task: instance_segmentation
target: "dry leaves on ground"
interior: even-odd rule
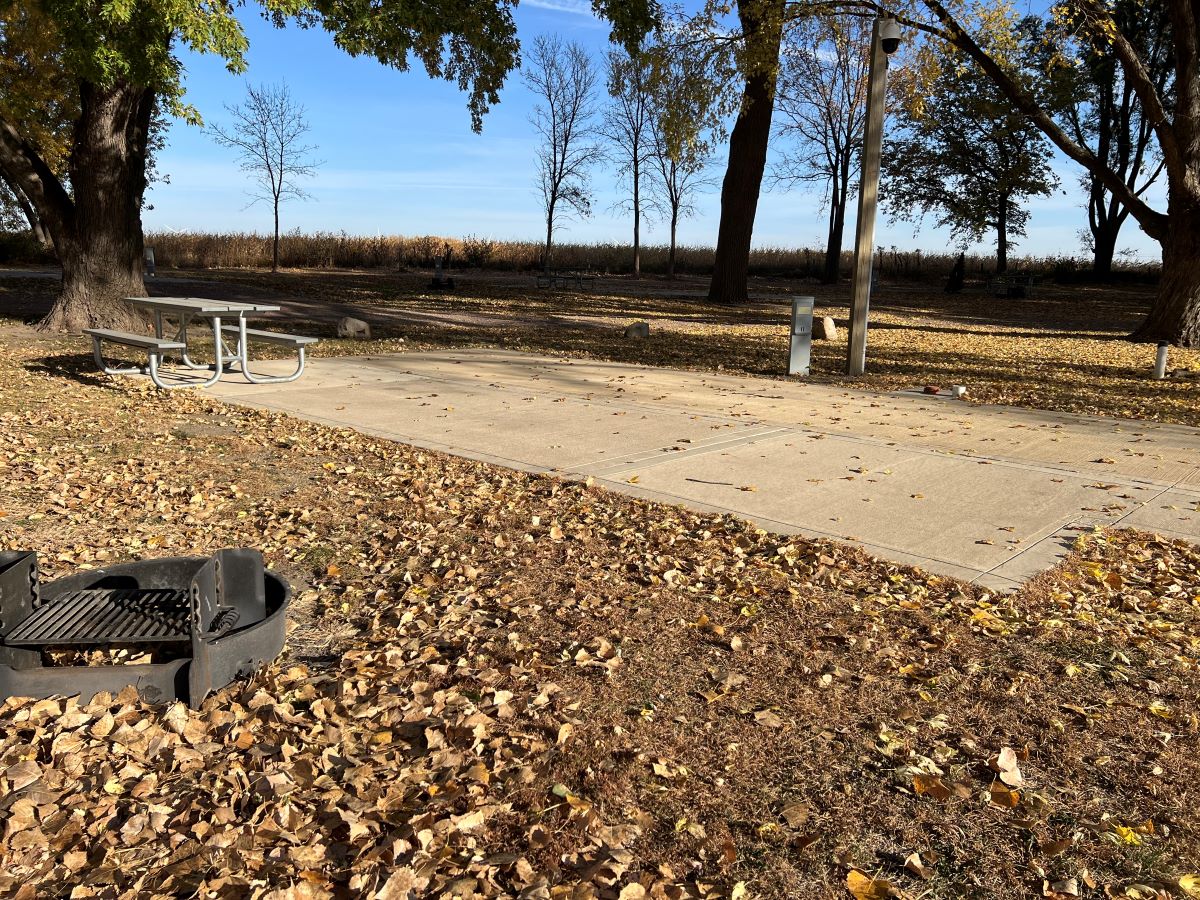
[[[263,672],[210,698],[201,710],[143,706],[132,693],[92,700],[9,701],[0,711],[0,892],[23,897],[618,897],[1035,896],[1044,891],[1135,897],[1190,893],[1200,862],[1197,828],[1200,557],[1194,547],[1132,532],[1086,534],[1064,567],[1007,598],[874,559],[846,545],[775,536],[738,521],[625,498],[584,484],[526,475],[216,402],[202,394],[165,394],[93,375],[79,344],[0,342],[0,463],[3,546],[38,549],[50,576],[119,559],[255,545],[299,589],[288,651]]]

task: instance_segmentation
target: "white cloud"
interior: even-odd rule
[[[524,0],[523,7],[534,8],[591,18],[595,18],[591,4],[585,0]]]

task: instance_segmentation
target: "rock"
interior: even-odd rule
[[[648,338],[650,332],[648,323],[644,322],[635,322],[626,327],[624,331],[624,337],[632,339],[643,339]]]
[[[360,319],[349,317],[342,317],[337,324],[337,336],[361,339],[369,339],[371,336],[371,331],[369,323]]]
[[[838,329],[832,316],[823,316],[816,324],[814,331],[814,337],[819,340],[834,341],[838,340]]]

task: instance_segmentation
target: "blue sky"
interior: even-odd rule
[[[528,119],[534,101],[517,72],[511,73],[498,105],[485,117],[482,134],[473,134],[464,96],[451,84],[430,80],[418,64],[406,74],[338,51],[324,30],[274,29],[258,17],[252,5],[241,10],[250,43],[247,73],[231,76],[218,58],[185,54],[188,99],[209,122],[227,122],[224,105],[242,101],[247,83],[284,83],[305,107],[322,167],[307,184],[312,200],[287,202],[282,212],[283,227],[365,234],[477,235],[498,239],[537,239],[544,231],[540,201],[534,190],[536,138]],[[153,188],[145,221],[148,230],[269,231],[271,210],[264,203],[248,207],[250,187],[232,151],[216,146],[202,130],[176,121],[158,166],[171,180]],[[1016,254],[1078,254],[1086,217],[1076,169],[1064,159],[1059,164],[1062,186],[1056,196],[1034,199],[1027,238],[1021,241]],[[754,238],[757,246],[823,246],[826,219],[819,195],[771,190],[761,197]],[[527,44],[538,34],[551,33],[585,44],[599,60],[607,48],[608,26],[591,16],[589,0],[523,0],[515,13],[520,39]],[[591,219],[569,221],[558,237],[564,241],[629,241],[631,227],[628,217],[612,208],[620,197],[611,172],[598,169],[593,178],[595,200]],[[883,216],[877,234],[878,246],[939,252],[949,247],[949,234],[925,225],[916,236],[912,224],[889,224]],[[698,214],[680,225],[680,243],[712,246],[719,221],[719,193],[714,189],[698,203]],[[1122,233],[1122,246],[1145,258],[1158,258],[1157,247],[1130,222]],[[666,226],[653,220],[642,227],[645,243],[666,242]],[[718,184],[725,162],[723,149],[713,160]],[[847,225],[847,247],[853,238],[853,223]]]

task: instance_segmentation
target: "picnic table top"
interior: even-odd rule
[[[242,315],[249,313],[280,311],[280,306],[275,304],[249,303],[189,297],[125,297],[126,302],[138,307],[166,312],[182,312],[192,314],[208,315],[233,314]]]

